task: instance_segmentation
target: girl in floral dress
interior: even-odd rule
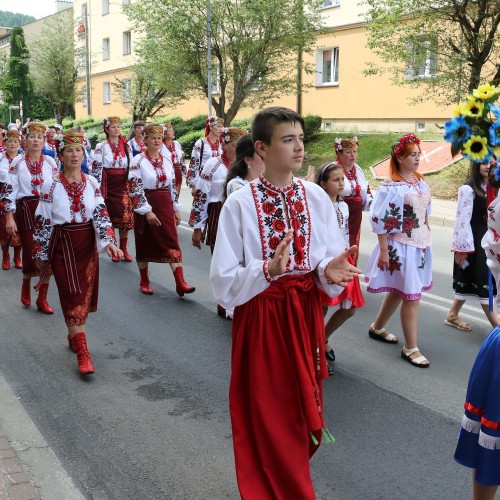
[[[413,365],[422,368],[428,368],[429,361],[421,354],[417,346],[418,315],[421,293],[432,288],[432,264],[431,237],[427,217],[430,212],[431,190],[417,171],[421,152],[419,138],[411,133],[400,138],[392,148],[390,166],[390,176],[378,189],[370,211],[372,229],[377,234],[379,242],[374,249],[367,265],[365,280],[368,284],[367,290],[372,293],[387,292],[376,317],[369,329],[369,337],[384,342],[396,344],[398,340],[395,336],[387,332],[384,327],[398,307],[401,305],[401,323],[405,341],[401,357]]]

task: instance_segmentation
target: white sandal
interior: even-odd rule
[[[414,353],[419,352],[419,347],[408,349],[404,346],[401,353],[401,357],[408,362],[413,365],[422,368],[429,368],[430,364],[425,356],[422,355],[416,358],[409,357]],[[426,360],[428,364],[424,364]]]
[[[374,323],[372,323],[369,328],[368,334],[370,338],[383,342],[388,343],[394,344],[398,343],[398,338],[392,334],[387,332],[385,328],[379,329],[374,329]]]

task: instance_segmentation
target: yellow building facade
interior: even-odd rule
[[[304,75],[304,83],[308,85],[302,97],[302,115],[315,114],[323,117],[323,128],[328,129],[399,131],[415,130],[420,132],[434,130],[436,124],[442,125],[451,115],[451,108],[439,108],[432,100],[415,105],[410,104],[410,99],[417,93],[409,88],[392,85],[388,76],[364,76],[362,72],[368,61],[375,62],[376,56],[366,47],[367,33],[363,23],[363,7],[358,5],[358,0],[324,0],[322,12],[326,26],[332,29],[332,34],[319,35],[313,56],[306,56],[306,60],[316,66],[315,75]],[[74,14],[76,24],[84,24],[85,12],[87,21],[90,67],[90,110],[86,97],[75,104],[76,118],[82,118],[90,114],[96,119],[115,114],[124,117],[130,115],[129,97],[131,70],[137,38],[123,10],[123,5],[135,0],[74,0]],[[205,99],[192,99],[172,109],[166,109],[164,113],[189,118],[196,115],[207,113],[208,106]],[[273,104],[296,108],[296,96],[290,95],[276,100]],[[242,108],[236,118],[246,118],[255,114],[255,109]],[[78,45],[83,46],[86,41],[86,35],[76,34]],[[83,78],[79,83],[80,88],[85,87],[86,83]],[[422,68],[423,73],[429,69]]]

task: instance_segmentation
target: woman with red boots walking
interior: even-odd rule
[[[34,243],[35,257],[42,273],[39,285],[51,267],[57,286],[62,309],[68,331],[67,339],[70,347],[76,353],[80,375],[86,375],[95,372],[87,347],[85,322],[89,312],[95,312],[97,307],[99,264],[98,251],[105,251],[109,256],[120,258],[123,254],[117,247],[113,229],[97,181],[91,176],[84,174],[81,170],[84,154],[84,138],[81,132],[66,132],[57,146],[58,154],[63,166],[62,170],[51,179],[44,182],[39,205],[36,212]]]
[[[140,273],[140,290],[144,293],[149,295],[153,294],[148,274],[148,262],[169,263],[173,272],[176,284],[176,291],[181,298],[185,294],[194,292],[196,288],[187,284],[184,279],[182,264],[182,254],[179,245],[176,226],[181,220],[180,211],[181,207],[178,203],[178,194],[175,189],[175,176],[173,166],[169,158],[161,154],[163,135],[163,127],[159,125],[148,125],[144,128],[146,149],[143,153],[134,157],[130,168],[129,177],[132,203],[135,213],[134,228],[136,247],[136,259]]]
[[[2,270],[10,270],[10,260],[9,247],[14,247],[14,264],[16,268],[22,269],[21,254],[21,242],[18,234],[14,236],[8,235],[6,231],[6,217],[4,209],[4,204],[1,199],[5,189],[9,168],[14,158],[18,155],[18,151],[20,144],[20,132],[14,128],[3,131],[4,144],[7,150],[0,154],[0,243],[2,250]]]
[[[21,242],[23,259],[22,264],[23,280],[21,294],[21,302],[26,307],[31,306],[31,298],[30,289],[32,277],[39,276],[40,272],[33,257],[33,237],[35,229],[34,218],[39,201],[41,189],[44,182],[48,181],[59,171],[53,158],[42,154],[42,149],[45,143],[46,126],[39,122],[29,122],[23,129],[26,146],[26,152],[24,156],[20,155],[13,160],[10,166],[4,193],[6,216],[6,231],[9,236],[19,235]],[[53,310],[47,302],[47,295],[50,277],[47,275],[40,286],[36,304],[38,309],[45,314],[52,314]]]
[[[127,249],[128,233],[133,227],[134,218],[129,196],[130,190],[128,180],[128,172],[132,156],[131,149],[125,138],[121,134],[121,119],[115,115],[104,119],[103,128],[106,135],[106,140],[98,144],[95,149],[91,174],[100,182],[102,195],[105,201],[113,227],[119,230],[120,242],[120,248],[123,253],[123,259],[127,262],[132,262],[132,258]],[[113,263],[120,260],[113,255]]]

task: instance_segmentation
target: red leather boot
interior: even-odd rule
[[[21,300],[22,304],[26,307],[29,307],[31,303],[30,288],[31,278],[23,278],[21,294]]]
[[[77,352],[77,348],[74,342],[74,335],[72,338],[68,333],[67,339],[69,347],[72,351],[76,353]]]
[[[2,269],[5,270],[9,270],[10,268],[10,260],[9,247],[6,245],[2,245]]]
[[[47,301],[47,295],[49,284],[47,283],[43,283],[45,284],[42,284],[39,290],[38,297],[36,303],[37,307],[42,313],[47,314],[53,314],[54,312],[52,308],[50,306]]]
[[[147,267],[143,269],[139,269],[140,273],[140,288],[141,292],[145,294],[151,295],[153,294],[153,290],[151,286],[148,274],[148,267]]]
[[[17,269],[22,269],[21,251],[21,247],[19,245],[18,247],[14,247],[14,264]]]
[[[76,333],[71,342],[76,350],[78,366],[80,374],[85,375],[94,373],[94,367],[91,360],[86,341],[85,333],[83,332]]]
[[[183,273],[183,268],[179,265],[173,272],[176,284],[176,291],[180,297],[187,293],[192,293],[195,291],[195,287],[189,286],[185,281]]]
[[[126,237],[122,238],[120,238],[120,248],[123,252],[124,256],[123,259],[127,262],[132,262],[132,258],[128,252],[127,247],[128,238]]]

